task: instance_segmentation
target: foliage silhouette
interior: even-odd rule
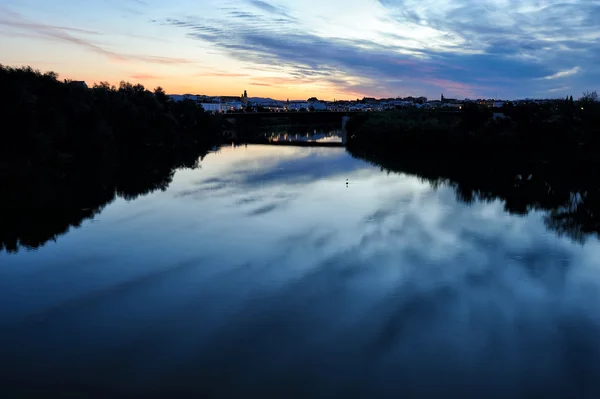
[[[351,154],[393,172],[413,174],[425,179],[435,187],[446,184],[455,188],[458,199],[464,202],[502,200],[507,211],[516,214],[526,214],[533,210],[544,211],[547,226],[559,234],[565,234],[578,241],[583,241],[590,234],[598,236],[600,232],[600,181],[596,178],[600,164],[600,105],[591,95],[578,101],[576,106],[561,100],[544,104],[508,105],[502,108],[507,118],[495,121],[489,117],[489,110],[472,104],[450,118],[443,119],[434,113],[421,112],[414,115],[402,113],[359,115],[348,122],[348,149]]]
[[[2,189],[0,200],[0,250],[17,251],[19,247],[36,248],[100,212],[105,205],[119,196],[129,200],[158,189],[166,189],[176,168],[197,166],[199,157],[204,155],[219,137],[221,122],[219,117],[206,113],[192,101],[172,102],[160,87],[151,93],[142,86],[121,82],[118,88],[103,82],[90,89],[74,82],[60,82],[55,72],[42,73],[30,68],[11,68],[0,65],[0,82],[9,101],[0,110],[0,116],[5,128],[0,135],[0,185]]]

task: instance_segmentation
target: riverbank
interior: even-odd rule
[[[364,154],[388,161],[421,165],[426,169],[436,168],[435,175],[451,173],[456,176],[477,174],[510,176],[535,174],[540,175],[558,175],[565,169],[580,176],[586,170],[600,167],[600,103],[575,104],[559,103],[549,108],[529,104],[505,110],[504,118],[493,119],[490,110],[475,105],[463,108],[460,113],[446,114],[429,111],[396,112],[356,115],[347,124],[348,138],[346,147],[355,154]]]
[[[141,86],[122,82],[118,88],[104,83],[88,88],[76,82],[61,82],[55,73],[41,73],[28,68],[14,69],[0,66],[0,81],[6,97],[11,99],[0,111],[0,117],[5,127],[0,134],[0,184],[3,193],[0,202],[0,248],[15,252],[19,246],[35,248],[91,217],[118,196],[129,200],[157,189],[165,189],[171,181],[175,169],[183,167],[195,168],[199,161],[220,138],[221,124],[219,116],[209,115],[190,101],[172,102],[159,87],[152,93]]]
[[[586,116],[578,112],[571,115],[565,113],[550,121],[540,122],[537,127],[532,123],[524,124],[514,119],[507,119],[500,123],[486,121],[477,129],[467,129],[468,118],[463,114],[441,129],[438,123],[426,122],[410,130],[401,127],[407,115],[362,115],[363,120],[355,121],[348,127],[348,150],[352,155],[392,172],[414,175],[426,180],[434,187],[447,184],[455,188],[458,199],[464,202],[501,200],[509,213],[524,215],[534,210],[545,211],[547,225],[551,229],[580,241],[590,234],[598,235],[600,231],[600,185],[597,180],[597,171],[600,166],[600,147],[598,143],[598,130]]]

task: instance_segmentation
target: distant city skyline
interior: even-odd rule
[[[554,98],[572,95],[577,98],[583,91],[600,89],[600,71],[596,67],[600,61],[600,0],[466,0],[462,2],[406,0],[285,1],[237,0],[182,0],[175,2],[156,0],[100,0],[47,2],[42,0],[0,0],[0,63],[11,66],[29,65],[40,70],[54,70],[62,78],[86,81],[89,85],[102,81],[117,85],[121,80],[142,84],[150,89],[161,85],[168,93],[238,96],[245,88],[251,97],[269,97],[279,100],[315,97],[324,100],[348,100],[365,97],[388,98],[412,96],[467,98]]]
[[[248,96],[247,100],[270,100],[284,103],[287,102],[304,102],[314,100],[314,101],[331,103],[332,102],[360,102],[366,99],[385,100],[391,99],[394,100],[399,100],[413,98],[414,100],[423,99],[427,102],[443,101],[442,98],[446,100],[459,100],[460,102],[481,100],[492,101],[498,100],[500,101],[515,102],[531,100],[564,100],[565,97],[561,96],[529,97],[512,98],[490,97],[475,97],[471,98],[467,97],[462,98],[459,96],[455,98],[445,97],[443,93],[436,98],[430,98],[426,96],[413,95],[401,96],[386,96],[382,97],[372,96],[363,96],[359,98],[337,98],[329,99],[312,96],[307,99],[301,98],[278,98],[258,96]],[[218,95],[212,95],[200,93],[166,93],[171,97],[177,98],[196,97],[200,98],[204,97],[214,99],[225,99],[238,98],[242,100],[243,96]],[[584,93],[577,96],[569,96],[575,99],[580,98]]]

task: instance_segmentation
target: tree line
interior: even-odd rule
[[[579,241],[592,234],[600,237],[600,183],[597,178],[597,171],[600,166],[600,103],[595,92],[589,92],[576,101],[571,98],[543,103],[506,104],[500,111],[504,117],[494,119],[492,110],[475,104],[465,105],[459,113],[442,113],[434,111],[415,111],[384,114],[359,115],[348,123],[348,149],[353,155],[393,172],[416,175],[430,182],[432,186],[449,185],[456,190],[457,198],[464,202],[501,200],[506,211],[515,214],[526,214],[533,210],[544,211],[547,226],[551,229]]]
[[[598,163],[600,159],[600,103],[595,92],[587,93],[576,102],[571,99],[551,101],[543,103],[530,102],[517,104],[507,103],[500,109],[495,110],[473,103],[464,104],[459,112],[445,112],[441,110],[413,110],[358,114],[352,117],[346,126],[348,133],[348,146],[360,149],[436,159],[450,157],[458,162],[487,163],[490,167],[503,166],[506,159],[520,159],[532,162],[554,163],[572,160]]]
[[[54,72],[43,73],[29,67],[13,68],[0,65],[0,85],[6,100],[0,112],[3,127],[0,131],[0,221],[0,250],[16,251],[19,247],[36,248],[92,216],[117,197],[132,199],[157,189],[166,189],[177,167],[197,167],[199,161],[220,138],[221,126],[220,117],[206,113],[191,100],[173,102],[160,87],[151,92],[141,85],[122,82],[116,87],[103,82],[88,88],[78,82],[60,81]]]

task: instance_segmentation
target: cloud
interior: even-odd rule
[[[49,18],[40,23],[25,19],[10,10],[0,10],[1,26],[12,37],[17,34],[70,43],[114,60],[174,65],[192,63],[188,55],[201,48],[199,56],[215,70],[232,75],[205,75],[238,78],[260,76],[255,82],[269,84],[285,93],[289,89],[315,90],[315,94],[366,96],[424,95],[437,97],[441,92],[450,97],[529,97],[534,93],[548,93],[559,86],[553,81],[568,77],[570,89],[577,91],[593,90],[600,77],[595,67],[600,61],[599,0],[465,0],[460,2],[409,0],[387,0],[341,1],[304,0],[296,2],[278,0],[204,0],[191,7],[192,2],[170,2],[101,0],[108,12],[95,15],[105,28],[98,32],[85,27],[67,27]],[[118,27],[109,18],[123,7],[145,14],[143,19],[129,14],[127,28],[135,33],[111,47],[102,41],[104,35],[125,35],[109,31]],[[176,54],[173,58],[132,53],[134,37],[157,41],[166,40],[176,45],[169,47],[169,54]],[[160,24],[160,38],[146,37],[152,28],[149,24]],[[64,5],[63,15],[72,12]]]
[[[563,87],[555,88],[547,90],[547,92],[551,92],[549,93],[556,92],[565,92],[569,90],[571,88],[570,87],[565,87],[567,86]]]
[[[192,62],[191,60],[183,58],[166,57],[156,56],[140,55],[126,54],[128,55],[121,54],[117,54],[117,58],[144,62],[162,64],[166,65],[170,65],[187,64]]]
[[[285,9],[263,1],[245,0],[252,8],[240,8],[228,14],[167,20],[166,24],[187,30],[187,37],[205,42],[222,53],[248,66],[269,70],[276,64],[280,74],[326,88],[335,88],[342,91],[378,95],[448,91],[448,95],[490,96],[501,95],[513,97],[553,89],[545,86],[545,81],[567,76],[578,76],[574,86],[580,89],[591,79],[582,72],[600,61],[600,44],[597,26],[600,10],[599,1],[542,2],[538,0],[468,1],[458,4],[440,0],[424,3],[419,0],[370,0],[336,9],[327,3],[315,8],[316,0],[290,5]],[[292,13],[303,17],[283,24],[273,16],[284,18]],[[577,56],[578,68],[567,65]],[[318,24],[327,19],[327,29]],[[263,11],[264,15],[254,13],[254,8]]]
[[[160,77],[155,75],[147,74],[133,74],[135,75],[131,75],[132,80],[133,79],[140,80],[154,80],[163,79]]]
[[[4,18],[0,19],[0,26],[17,29],[17,32],[13,32],[14,35],[22,35],[29,38],[33,34],[39,38],[71,44],[106,57],[114,61],[132,61],[167,65],[186,64],[192,61],[182,58],[157,56],[138,54],[129,54],[117,52],[106,48],[101,45],[77,35],[86,35],[101,36],[102,34],[96,31],[83,29],[66,27],[34,22],[22,18],[19,14],[11,13],[8,18]]]
[[[275,6],[264,1],[258,0],[249,0],[248,2],[255,7],[259,9],[268,13],[283,17],[287,19],[293,19],[287,12],[283,7]]]
[[[189,29],[188,37],[208,42],[225,51],[228,55],[251,65],[277,65],[278,72],[286,71],[288,76],[267,78],[261,77],[260,81],[271,85],[316,84],[326,86],[334,86],[350,93],[359,92],[388,91],[402,79],[415,80],[419,78],[437,91],[445,88],[456,95],[465,94],[473,95],[475,91],[475,84],[453,82],[451,75],[446,79],[435,79],[438,70],[449,71],[453,69],[460,70],[462,66],[452,67],[440,56],[436,59],[414,60],[410,55],[410,49],[389,45],[381,45],[363,40],[333,39],[325,40],[315,35],[295,33],[282,35],[277,35],[238,25],[229,31],[223,26],[206,25],[188,20],[166,20],[169,25]]]
[[[581,67],[575,67],[573,68],[568,70],[560,71],[554,74],[540,78],[540,79],[547,80],[551,80],[565,77],[572,76],[577,74],[581,71]]]
[[[117,10],[123,11],[128,15],[122,16],[124,17],[139,16],[143,15],[148,8],[149,4],[145,1],[141,0],[102,0],[106,3],[111,7]]]
[[[423,79],[422,82],[436,87],[439,87],[450,93],[456,93],[462,96],[471,98],[476,97],[476,86],[455,81],[451,81],[442,79],[434,79]]]
[[[247,77],[251,75],[244,73],[237,73],[217,72],[206,72],[202,73],[199,73],[194,76],[201,77],[227,77],[231,78],[240,77]]]
[[[0,18],[0,24],[8,27],[19,28],[26,30],[35,30],[33,31],[41,30],[50,29],[58,31],[62,31],[72,33],[80,33],[88,35],[102,35],[99,32],[85,29],[74,28],[68,27],[49,25],[30,22],[21,21],[17,21],[8,19]]]

